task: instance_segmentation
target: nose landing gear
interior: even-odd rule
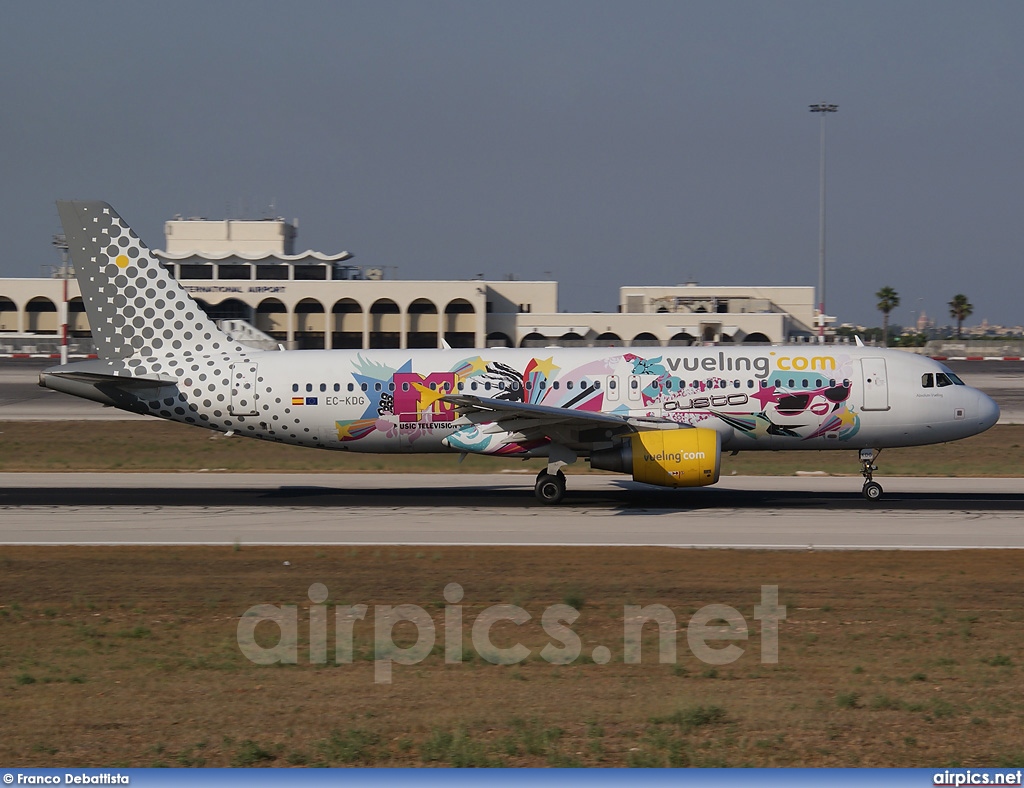
[[[874,481],[872,477],[873,471],[878,470],[878,466],[874,464],[880,454],[881,450],[869,449],[860,449],[859,458],[862,468],[861,473],[865,480],[862,490],[862,493],[867,500],[874,502],[881,498],[883,491],[881,485]]]

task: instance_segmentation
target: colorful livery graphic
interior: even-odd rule
[[[858,450],[866,498],[878,499],[882,488],[871,478],[881,448],[951,441],[986,430],[998,420],[998,408],[985,394],[967,386],[938,362],[897,351],[853,346],[735,346],[731,347],[260,351],[239,344],[220,331],[110,207],[102,202],[57,203],[100,358],[44,370],[41,385],[129,410],[248,437],[333,450],[367,452],[453,452],[548,460],[534,484],[538,500],[555,504],[566,494],[563,468],[581,460],[597,468],[630,474],[637,481],[668,487],[703,486],[719,480],[722,452],[842,449]]]

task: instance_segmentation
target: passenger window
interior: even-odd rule
[[[410,388],[410,386],[408,382],[403,382],[402,387],[403,392],[408,392]]]
[[[360,384],[360,389],[364,392],[368,391],[368,384],[364,382]]]
[[[934,386],[934,382],[932,373],[925,373],[922,377],[922,388],[931,388]]]
[[[560,386],[560,382],[558,381],[554,381],[552,385],[553,389],[558,390]]]
[[[593,384],[593,388],[595,391],[601,389],[601,386],[600,381],[595,381]]]
[[[937,387],[945,387],[949,386],[954,385],[948,376],[944,373],[939,372],[935,375]]]
[[[566,385],[567,390],[572,390],[574,386],[574,385],[573,381],[568,381]]]
[[[326,384],[322,383],[321,385],[320,383],[320,390],[322,393],[327,391],[327,387]]]
[[[307,392],[311,392],[313,391],[313,387],[312,384],[308,383],[306,385],[306,390]]]
[[[340,384],[336,383],[335,383],[333,387],[334,391],[336,392],[340,392],[341,388]]]
[[[299,385],[297,384],[293,384],[292,389],[293,392],[298,392],[299,390]]]
[[[630,388],[636,390],[638,387],[638,382],[634,377],[630,382]]]
[[[382,390],[382,386],[380,382],[378,382],[374,384],[374,389],[376,392],[380,392]]]
[[[793,379],[789,379],[788,384],[790,389],[791,388],[795,388],[795,380]]]
[[[809,388],[809,383],[808,379],[803,379],[802,382],[802,387],[805,389]]]
[[[354,384],[352,383],[348,383],[347,386],[347,390],[350,392],[354,391]]]
[[[486,391],[490,391],[491,389],[491,383],[489,382],[485,382],[484,387]]]
[[[464,383],[460,381],[459,383],[458,381],[457,387],[458,391],[463,391],[464,389]]]
[[[611,379],[610,379],[608,384],[610,390],[615,390],[617,387],[617,381],[613,378]]]
[[[478,389],[478,386],[477,382],[472,382],[471,384],[471,388],[474,392],[475,391]]]
[[[395,383],[392,381],[393,382],[389,382],[388,387],[389,391],[394,391],[395,389]]]

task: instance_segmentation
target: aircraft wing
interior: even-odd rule
[[[588,411],[465,395],[450,395],[442,399],[456,406],[460,419],[455,423],[467,425],[493,421],[496,428],[501,431],[539,434],[552,437],[554,433],[595,429],[610,430],[613,434],[649,430],[670,430],[690,427],[665,418],[627,416],[605,412]]]

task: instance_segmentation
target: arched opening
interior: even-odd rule
[[[660,342],[656,336],[648,332],[642,332],[634,337],[631,343],[634,346],[660,346]]]
[[[487,335],[486,340],[486,347],[512,347],[513,345],[511,338],[502,332],[492,332]]]
[[[324,307],[320,302],[310,298],[301,300],[295,307],[293,315],[294,323],[294,340],[298,349],[323,349],[325,345],[326,320]]]
[[[770,339],[764,334],[760,332],[755,332],[746,334],[742,341],[743,344],[770,344]]]
[[[550,345],[549,339],[544,335],[536,332],[532,332],[523,337],[520,343],[520,347],[523,348],[544,347]]]
[[[721,333],[719,341],[721,343],[733,343],[734,341],[733,337],[727,334]]]
[[[622,346],[622,342],[621,337],[613,332],[606,332],[598,335],[595,341],[595,346],[606,347],[615,347]]]
[[[332,320],[333,324],[332,337],[332,348],[341,349],[358,349],[363,347],[363,337],[364,317],[361,305],[353,299],[345,298],[336,302],[332,308]]]
[[[448,304],[445,309],[445,339],[451,347],[469,348],[474,346],[475,342],[476,314],[473,305],[464,299],[455,299]]]
[[[716,334],[718,330],[717,326],[713,325],[707,325],[702,328],[702,341],[706,343],[712,343],[716,341]]]
[[[78,338],[91,338],[92,334],[82,297],[77,296],[68,300],[68,333],[69,337]]]
[[[437,306],[431,301],[423,297],[412,302],[407,309],[407,348],[438,348],[438,336],[439,320]]]
[[[584,337],[575,332],[568,332],[559,337],[559,344],[564,347],[579,347],[584,346],[587,344]]]
[[[215,304],[205,305],[204,310],[209,318],[215,322],[223,320],[241,320],[252,324],[252,308],[247,304],[237,299],[229,298]]]
[[[395,302],[389,299],[379,299],[370,307],[370,324],[369,347],[373,349],[400,348],[401,316],[399,307]]]
[[[275,298],[266,298],[256,306],[254,319],[256,328],[279,342],[285,342],[287,338],[287,310],[283,302]]]
[[[56,304],[48,298],[42,297],[35,297],[29,301],[26,307],[26,312],[28,324],[27,328],[28,332],[40,334],[58,334],[58,314]]]
[[[19,330],[18,319],[18,311],[15,303],[10,298],[4,297],[0,297],[0,332],[15,332]]]
[[[669,339],[668,344],[670,346],[691,346],[696,338],[687,332],[683,331],[674,335]]]

